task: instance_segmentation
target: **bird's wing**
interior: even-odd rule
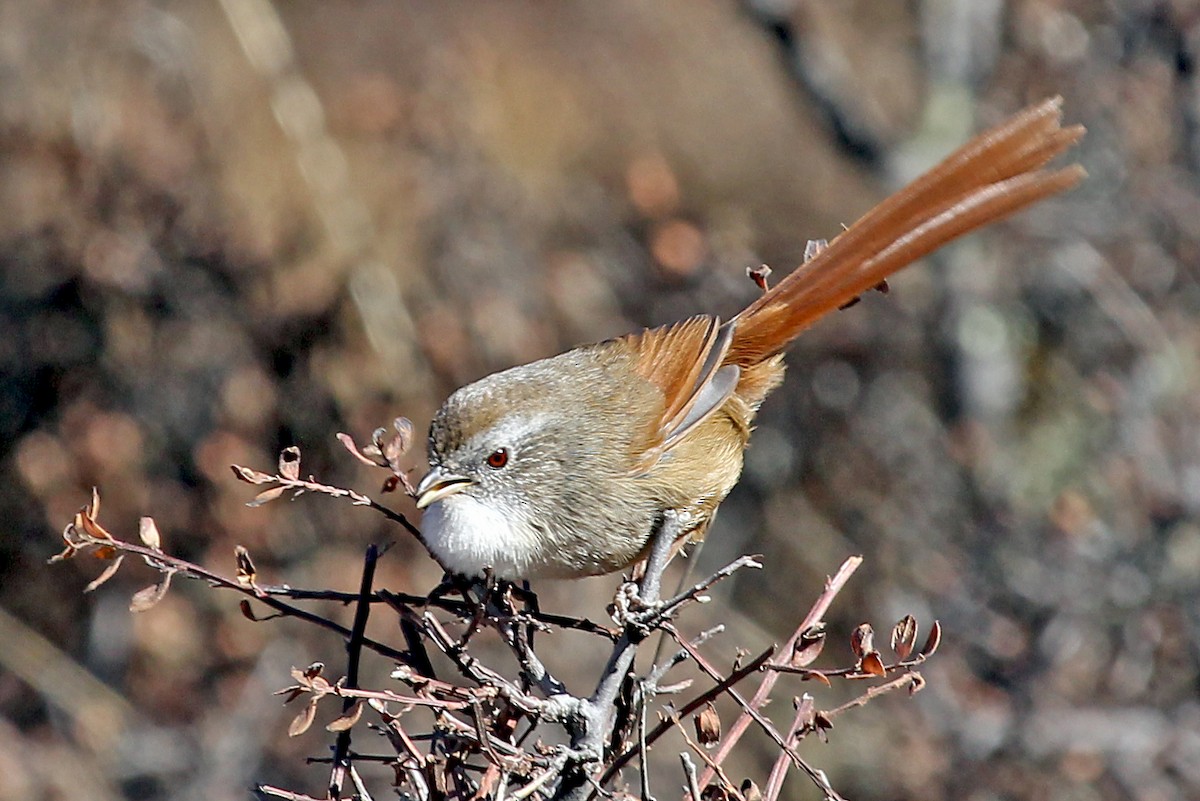
[[[652,466],[668,450],[697,425],[707,419],[726,402],[736,389],[741,371],[736,365],[722,365],[733,338],[734,326],[733,322],[723,325],[715,316],[701,315],[673,324],[620,338],[635,356],[634,371],[662,392],[664,401],[661,414],[650,434],[645,456],[633,469],[638,473]]]

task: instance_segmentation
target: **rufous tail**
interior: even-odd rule
[[[789,342],[824,315],[847,304],[900,269],[955,238],[1011,214],[1035,202],[1073,187],[1087,175],[1079,164],[1056,170],[1041,169],[1052,159],[1076,143],[1086,131],[1082,126],[1061,127],[1061,98],[1053,98],[1026,109],[999,126],[977,136],[918,179],[879,204],[739,314],[733,338],[725,363],[751,367],[780,352]]]

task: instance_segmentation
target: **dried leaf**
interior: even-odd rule
[[[256,571],[252,560],[247,549],[243,546],[239,545],[235,547],[235,555],[237,574],[237,582],[243,586],[252,586],[256,579]]]
[[[794,699],[794,706],[797,711],[795,732],[807,732],[813,727],[813,723],[815,712],[815,699],[810,693],[804,693],[803,695]]]
[[[68,543],[63,551],[48,558],[47,564],[52,564],[66,559],[73,558],[79,549]]]
[[[306,706],[291,722],[288,729],[288,737],[294,737],[299,736],[308,730],[314,721],[317,702],[318,698],[312,698]]]
[[[886,675],[886,670],[878,651],[869,651],[863,657],[860,664],[860,668],[862,672],[873,676],[881,677]]]
[[[874,650],[873,643],[873,627],[868,623],[862,623],[852,633],[850,643],[851,649],[856,658],[861,659],[866,654]]]
[[[901,660],[907,659],[913,651],[915,641],[918,631],[918,623],[912,615],[907,615],[896,623],[892,631],[890,644],[892,649]]]
[[[310,680],[314,679],[322,673],[325,666],[323,662],[317,661],[309,664],[302,672],[303,677]]]
[[[97,547],[91,554],[94,558],[102,560],[111,560],[116,558],[119,552],[115,547],[106,545]]]
[[[98,494],[94,494],[93,506],[86,507],[77,514],[75,520],[77,528],[81,530],[85,536],[95,539],[103,539],[110,540],[114,539],[112,535],[98,523],[94,509],[98,509],[99,499]]]
[[[352,438],[347,434],[339,432],[336,437],[350,453],[360,461],[369,466],[374,467],[380,467],[381,465],[370,459],[361,452]]]
[[[932,624],[930,632],[925,643],[920,652],[922,657],[929,657],[935,652],[940,644],[941,634],[941,627],[939,621],[935,620]]]
[[[161,539],[159,531],[155,522],[152,517],[146,516],[142,516],[139,522],[139,536],[144,544],[156,551],[161,551]]]
[[[358,721],[362,714],[364,704],[362,698],[354,702],[349,711],[336,719],[326,726],[326,730],[330,732],[339,732],[347,730],[353,727]]]
[[[812,663],[820,655],[826,640],[826,626],[824,622],[820,622],[806,629],[795,641],[789,663],[792,667],[804,667]]]
[[[276,487],[262,491],[254,499],[246,504],[249,508],[256,508],[272,501],[280,497],[285,491],[285,487]]]
[[[393,442],[396,456],[402,455],[410,449],[414,439],[415,428],[411,420],[405,417],[396,417],[393,422],[393,426],[396,432]],[[387,450],[384,455],[388,455]]]
[[[828,687],[832,687],[832,682],[824,672],[815,670],[811,670],[802,675],[802,680],[816,680]]]
[[[921,673],[913,672],[910,674],[912,681],[909,688],[909,695],[911,696],[922,690],[926,686],[926,682]]]
[[[145,588],[139,591],[131,598],[130,611],[135,613],[147,611],[159,603],[168,591],[175,570],[171,570],[164,573],[159,583]]]
[[[384,481],[381,487],[381,493],[389,493],[395,491],[400,483],[400,478],[396,475],[393,474]]]
[[[700,712],[693,717],[697,740],[701,745],[708,746],[715,745],[721,738],[721,721],[713,703],[709,702]]]
[[[100,510],[100,497],[97,486],[93,486],[92,491],[92,498],[90,506],[88,508],[88,515],[94,519],[98,517]]]
[[[90,593],[99,587],[111,578],[117,571],[120,567],[124,559],[124,555],[120,555],[108,565],[102,573],[85,587],[84,593]]]
[[[762,801],[763,797],[762,792],[753,780],[746,778],[741,784],[740,791],[745,801]]]
[[[280,475],[288,479],[295,480],[299,478],[300,470],[300,459],[301,457],[299,448],[295,446],[290,446],[280,451],[278,467]]]
[[[274,476],[256,470],[235,464],[230,466],[236,478],[244,482],[252,484],[262,484],[271,483],[276,480]]]
[[[253,622],[258,622],[258,619],[253,611],[249,601],[245,599],[240,601],[239,606],[240,610],[244,617]]]
[[[292,686],[275,692],[274,695],[282,695],[286,696],[282,704],[287,705],[302,695],[306,694],[306,689],[302,687]]]

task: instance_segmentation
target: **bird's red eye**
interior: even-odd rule
[[[507,463],[510,456],[506,448],[500,448],[491,453],[486,460],[488,466],[495,469],[503,468]]]

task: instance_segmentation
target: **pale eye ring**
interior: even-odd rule
[[[488,466],[494,469],[501,469],[507,465],[509,458],[509,451],[505,448],[498,448],[487,457],[485,461]]]

